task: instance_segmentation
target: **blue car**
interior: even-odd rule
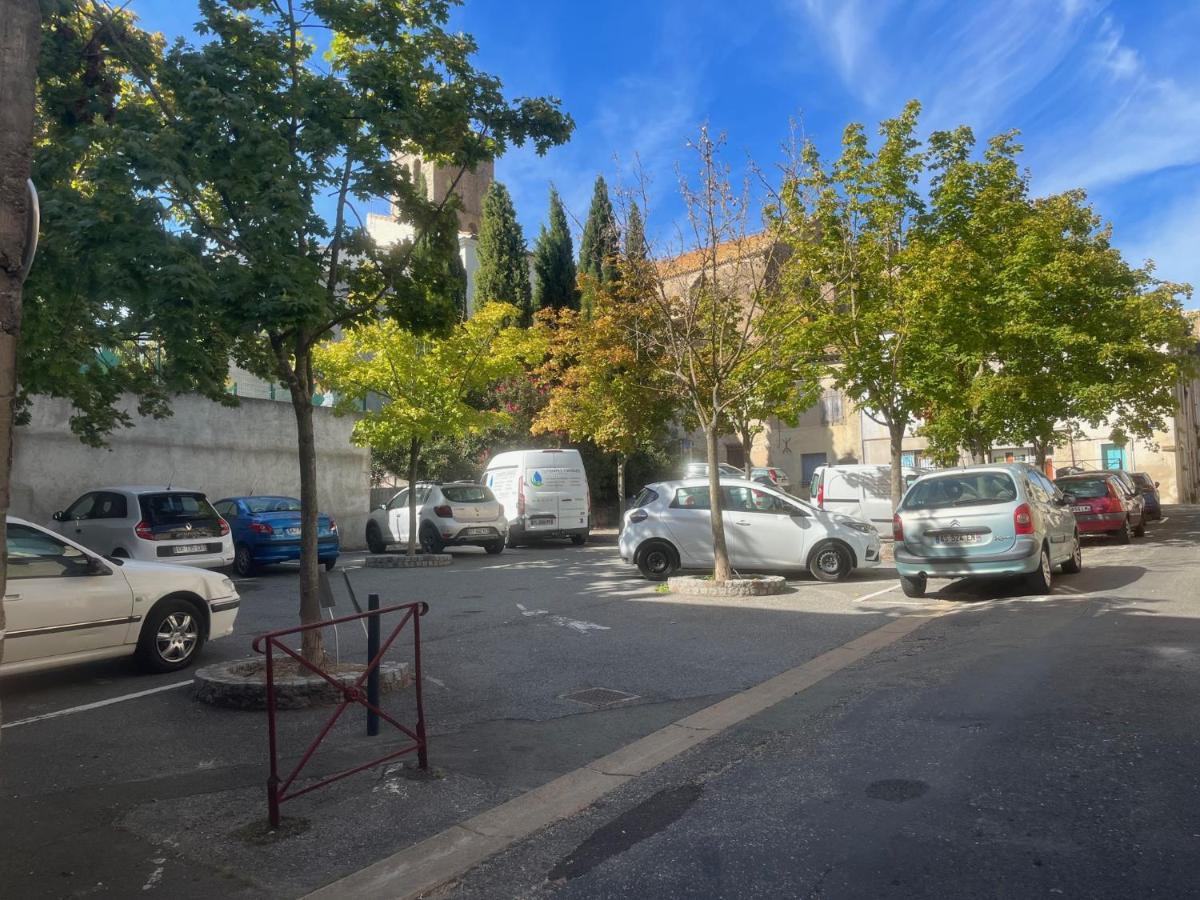
[[[243,577],[251,575],[258,566],[300,559],[301,504],[298,499],[280,496],[249,496],[222,499],[213,504],[217,511],[229,524],[235,549],[234,571]],[[340,543],[337,525],[332,517],[318,513],[318,558],[328,571],[335,566],[340,550]]]
[[[1152,478],[1148,473],[1140,472],[1131,473],[1134,481],[1144,496],[1144,517],[1146,521],[1155,521],[1163,519],[1161,501],[1158,491],[1159,483]]]

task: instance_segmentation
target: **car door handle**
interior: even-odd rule
[[[20,600],[22,595],[19,593],[10,593],[4,595],[4,600],[9,600],[13,601]]]

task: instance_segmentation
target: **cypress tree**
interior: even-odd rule
[[[638,206],[635,202],[631,206],[626,227],[624,252],[627,259],[634,261],[644,261],[648,255],[645,236],[644,223]]]
[[[509,303],[521,310],[523,324],[529,324],[532,318],[532,298],[527,259],[527,247],[509,193],[503,184],[497,181],[491,184],[482,204],[478,244],[479,266],[476,276],[471,304],[472,312],[488,302],[496,301]]]
[[[619,233],[613,208],[603,175],[597,177],[590,208],[581,239],[579,270],[580,276],[585,276],[582,294],[582,306],[585,314],[590,312],[592,295],[598,287],[617,278],[616,256],[620,251]]]
[[[551,186],[549,209],[549,229],[543,226],[539,233],[534,252],[534,269],[536,277],[533,296],[535,309],[560,308],[579,309],[580,300],[576,280],[576,268],[573,256],[573,246],[565,212],[557,191]]]

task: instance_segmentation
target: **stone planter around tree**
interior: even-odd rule
[[[715,582],[711,577],[685,576],[668,577],[667,584],[671,593],[690,596],[732,598],[777,595],[787,592],[787,580],[782,576],[747,575],[735,577],[725,582]]]

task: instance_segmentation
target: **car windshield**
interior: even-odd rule
[[[926,479],[914,483],[905,498],[903,509],[926,509],[1002,503],[1014,501],[1017,497],[1016,487],[1011,477],[1005,472],[984,471],[949,474]]]
[[[256,514],[270,512],[301,512],[301,505],[299,499],[282,497],[250,497],[242,501],[251,514]]]
[[[142,495],[139,500],[143,518],[151,525],[160,525],[220,518],[203,493],[160,493]]]
[[[494,501],[494,497],[487,487],[479,485],[448,485],[442,487],[442,492],[446,499],[454,503],[477,503]]]
[[[1091,478],[1089,479],[1081,479],[1061,480],[1057,482],[1058,487],[1065,493],[1075,498],[1082,499],[1094,499],[1108,496],[1108,484],[1105,478]]]

